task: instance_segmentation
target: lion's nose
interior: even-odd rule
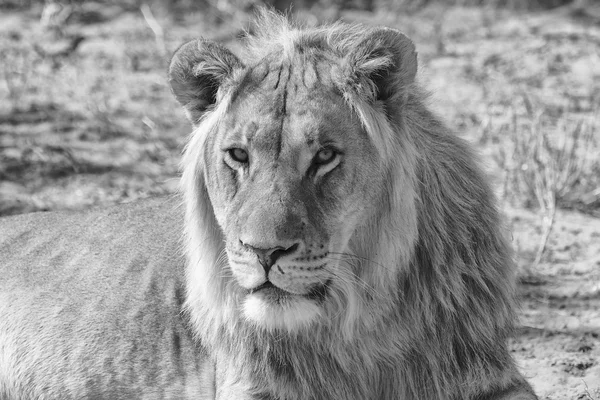
[[[254,246],[244,242],[245,241],[240,240],[241,244],[248,249],[254,252],[257,256],[260,263],[263,267],[266,273],[268,274],[271,268],[281,256],[294,253],[298,248],[300,244],[296,243],[288,247],[283,246],[279,246],[268,248],[263,248]]]

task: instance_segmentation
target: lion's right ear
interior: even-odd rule
[[[195,127],[201,117],[209,107],[215,104],[219,99],[219,91],[229,80],[237,69],[241,70],[244,66],[241,61],[226,48],[212,41],[197,39],[183,44],[174,54],[171,60],[168,72],[168,77],[171,88],[177,100],[184,108],[188,117]]]
[[[417,56],[413,42],[401,32],[390,28],[375,28],[370,32],[350,50],[344,62],[348,83],[352,87],[362,96],[373,101],[379,100],[386,101],[399,96],[405,92],[405,88],[414,81],[417,70]]]

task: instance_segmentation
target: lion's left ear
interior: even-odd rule
[[[386,101],[403,93],[406,86],[413,83],[417,70],[417,55],[413,42],[406,36],[397,30],[389,28],[377,28],[371,32],[350,51],[344,61],[348,82],[357,91],[359,95],[364,96],[373,101],[379,100]]]

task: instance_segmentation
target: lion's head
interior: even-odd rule
[[[416,73],[416,56],[411,40],[392,29],[352,30],[345,28],[326,36],[319,29],[300,38],[293,31],[279,32],[284,37],[259,37],[254,45],[271,41],[266,48],[256,49],[242,61],[220,45],[200,40],[187,43],[174,55],[170,71],[171,84],[178,100],[183,104],[196,129],[184,162],[184,183],[189,205],[201,208],[205,190],[222,235],[227,261],[213,266],[224,291],[236,293],[229,306],[242,309],[245,318],[260,327],[292,331],[315,324],[326,324],[343,314],[348,319],[371,298],[386,292],[398,271],[393,267],[378,265],[376,254],[364,254],[380,236],[385,213],[392,207],[403,207],[406,217],[396,233],[400,252],[410,249],[415,240],[414,181],[410,178],[411,148],[404,138],[393,135],[392,128],[378,119],[377,113],[385,113],[385,101],[403,102]],[[393,183],[402,186],[401,194],[391,190]],[[401,150],[408,154],[399,159],[393,156]],[[202,216],[197,224],[207,224]],[[375,249],[387,253],[395,249]]]
[[[417,62],[414,46],[406,36],[392,29],[339,24],[304,30],[271,13],[263,12],[254,34],[247,39],[245,54],[239,57],[214,42],[196,40],[183,45],[173,57],[168,74],[173,91],[195,127],[185,153],[182,179],[187,211],[187,309],[200,340],[219,349],[231,367],[268,386],[282,398],[363,398],[466,398],[520,380],[504,344],[513,324],[513,268],[510,249],[503,237],[493,195],[467,144],[449,132],[425,106],[425,97],[415,82]],[[380,382],[380,394],[372,392]]]

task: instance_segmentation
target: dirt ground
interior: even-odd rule
[[[543,399],[600,399],[600,221],[575,212],[562,211],[558,214],[546,257],[535,269],[522,273],[520,289],[522,309],[520,333],[511,341],[511,348],[518,363]],[[533,251],[532,238],[539,237],[537,216],[530,212],[519,210],[509,210],[514,241],[521,255]]]
[[[600,129],[600,7],[593,5],[584,10],[567,7],[540,12],[509,11],[490,8],[430,7],[416,13],[343,11],[343,20],[396,27],[414,39],[419,53],[421,82],[432,91],[431,106],[478,148],[499,194],[520,267],[519,290],[522,302],[519,331],[510,344],[514,357],[542,399],[600,399]],[[190,128],[166,85],[165,70],[169,54],[184,40],[202,36],[223,42],[235,50],[235,40],[248,20],[247,13],[217,10],[176,13],[153,1],[145,17],[141,10],[90,2],[68,11],[69,17],[62,22],[60,11],[50,14],[39,5],[24,9],[0,9],[0,215],[100,205],[133,200],[176,191],[179,156]],[[541,257],[535,258],[550,220],[552,225]],[[309,24],[323,22],[307,11],[301,15]]]

